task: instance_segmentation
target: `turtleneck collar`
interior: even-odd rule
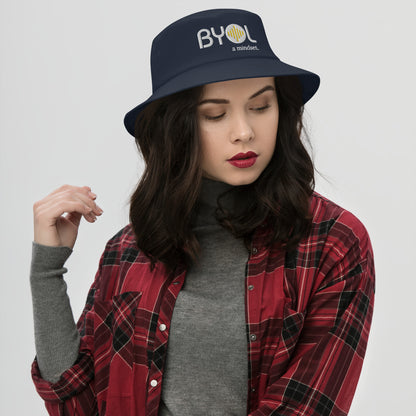
[[[222,182],[203,177],[202,180],[200,191],[192,222],[192,226],[195,227],[206,225],[214,225],[218,224],[215,218],[215,210],[217,207],[217,199],[219,195],[236,187],[235,186]],[[232,211],[236,208],[236,197],[234,192],[221,198],[221,202],[222,206]],[[237,206],[241,207],[248,199],[245,195],[242,200],[240,195]]]
[[[223,182],[214,180],[204,177],[203,177],[200,191],[198,200],[199,202],[214,208],[217,206],[216,200],[220,194],[229,190],[235,186]]]
[[[215,210],[217,207],[217,199],[219,195],[233,187],[233,186],[223,182],[203,177],[199,194],[193,217],[192,224],[193,227],[197,227],[207,225],[213,225],[217,224],[215,217]]]

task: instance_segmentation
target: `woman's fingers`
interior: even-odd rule
[[[97,217],[104,212],[95,202],[96,196],[88,186],[80,187],[69,185],[63,185],[52,192],[44,198],[36,202],[33,207],[34,219],[35,241],[43,244],[52,245],[61,245],[65,244],[71,246],[75,243],[79,225],[82,215],[89,222],[95,222]],[[68,215],[63,216],[64,212]]]
[[[39,212],[39,217],[41,217],[41,220],[45,221],[45,225],[51,225],[55,224],[57,219],[65,213],[76,213],[81,214],[85,217],[92,218],[93,214],[92,215],[93,209],[90,205],[79,198],[70,199],[66,197],[58,197],[54,200],[52,200],[43,206]]]
[[[93,220],[97,215],[101,215],[103,211],[95,202],[96,195],[91,192],[89,187],[79,187],[67,185],[64,185],[36,203],[39,215],[47,219],[49,223],[54,219],[56,219],[66,212],[77,212],[85,216],[87,220]]]

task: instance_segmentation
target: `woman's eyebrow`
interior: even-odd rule
[[[198,105],[207,104],[205,103],[224,104],[229,104],[229,100],[225,99],[218,99],[212,98],[214,99],[206,99],[199,102]],[[267,85],[249,97],[249,101],[250,100],[260,95],[266,91],[272,90],[273,92],[275,89],[272,85]]]
[[[269,85],[268,85],[264,87],[257,92],[253,94],[253,95],[249,97],[249,101],[250,100],[260,95],[266,91],[272,90],[273,91],[276,89],[273,86]]]

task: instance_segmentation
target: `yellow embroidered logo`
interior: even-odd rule
[[[234,43],[239,44],[245,41],[246,39],[246,34],[243,28],[240,26],[236,24],[231,24],[226,27],[225,33],[226,32],[227,37],[230,41]]]
[[[231,42],[235,44],[240,44],[247,40],[252,43],[256,44],[257,40],[253,39],[250,35],[247,25],[241,26],[237,24],[228,24],[224,30],[224,26],[220,26],[219,29],[212,26],[210,29],[206,28],[201,28],[197,33],[197,38],[200,49],[209,48],[214,45],[214,39],[218,40],[218,45],[221,46],[223,45],[223,38],[225,37]],[[239,50],[242,48],[246,48],[243,50],[258,50],[260,49],[256,46],[249,45],[245,47],[241,46],[232,47],[232,51]]]

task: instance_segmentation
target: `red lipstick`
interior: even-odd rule
[[[228,159],[228,162],[235,166],[239,168],[247,168],[253,166],[256,161],[258,155],[255,153],[251,151],[250,151],[246,153],[239,153],[235,155],[230,159]]]

